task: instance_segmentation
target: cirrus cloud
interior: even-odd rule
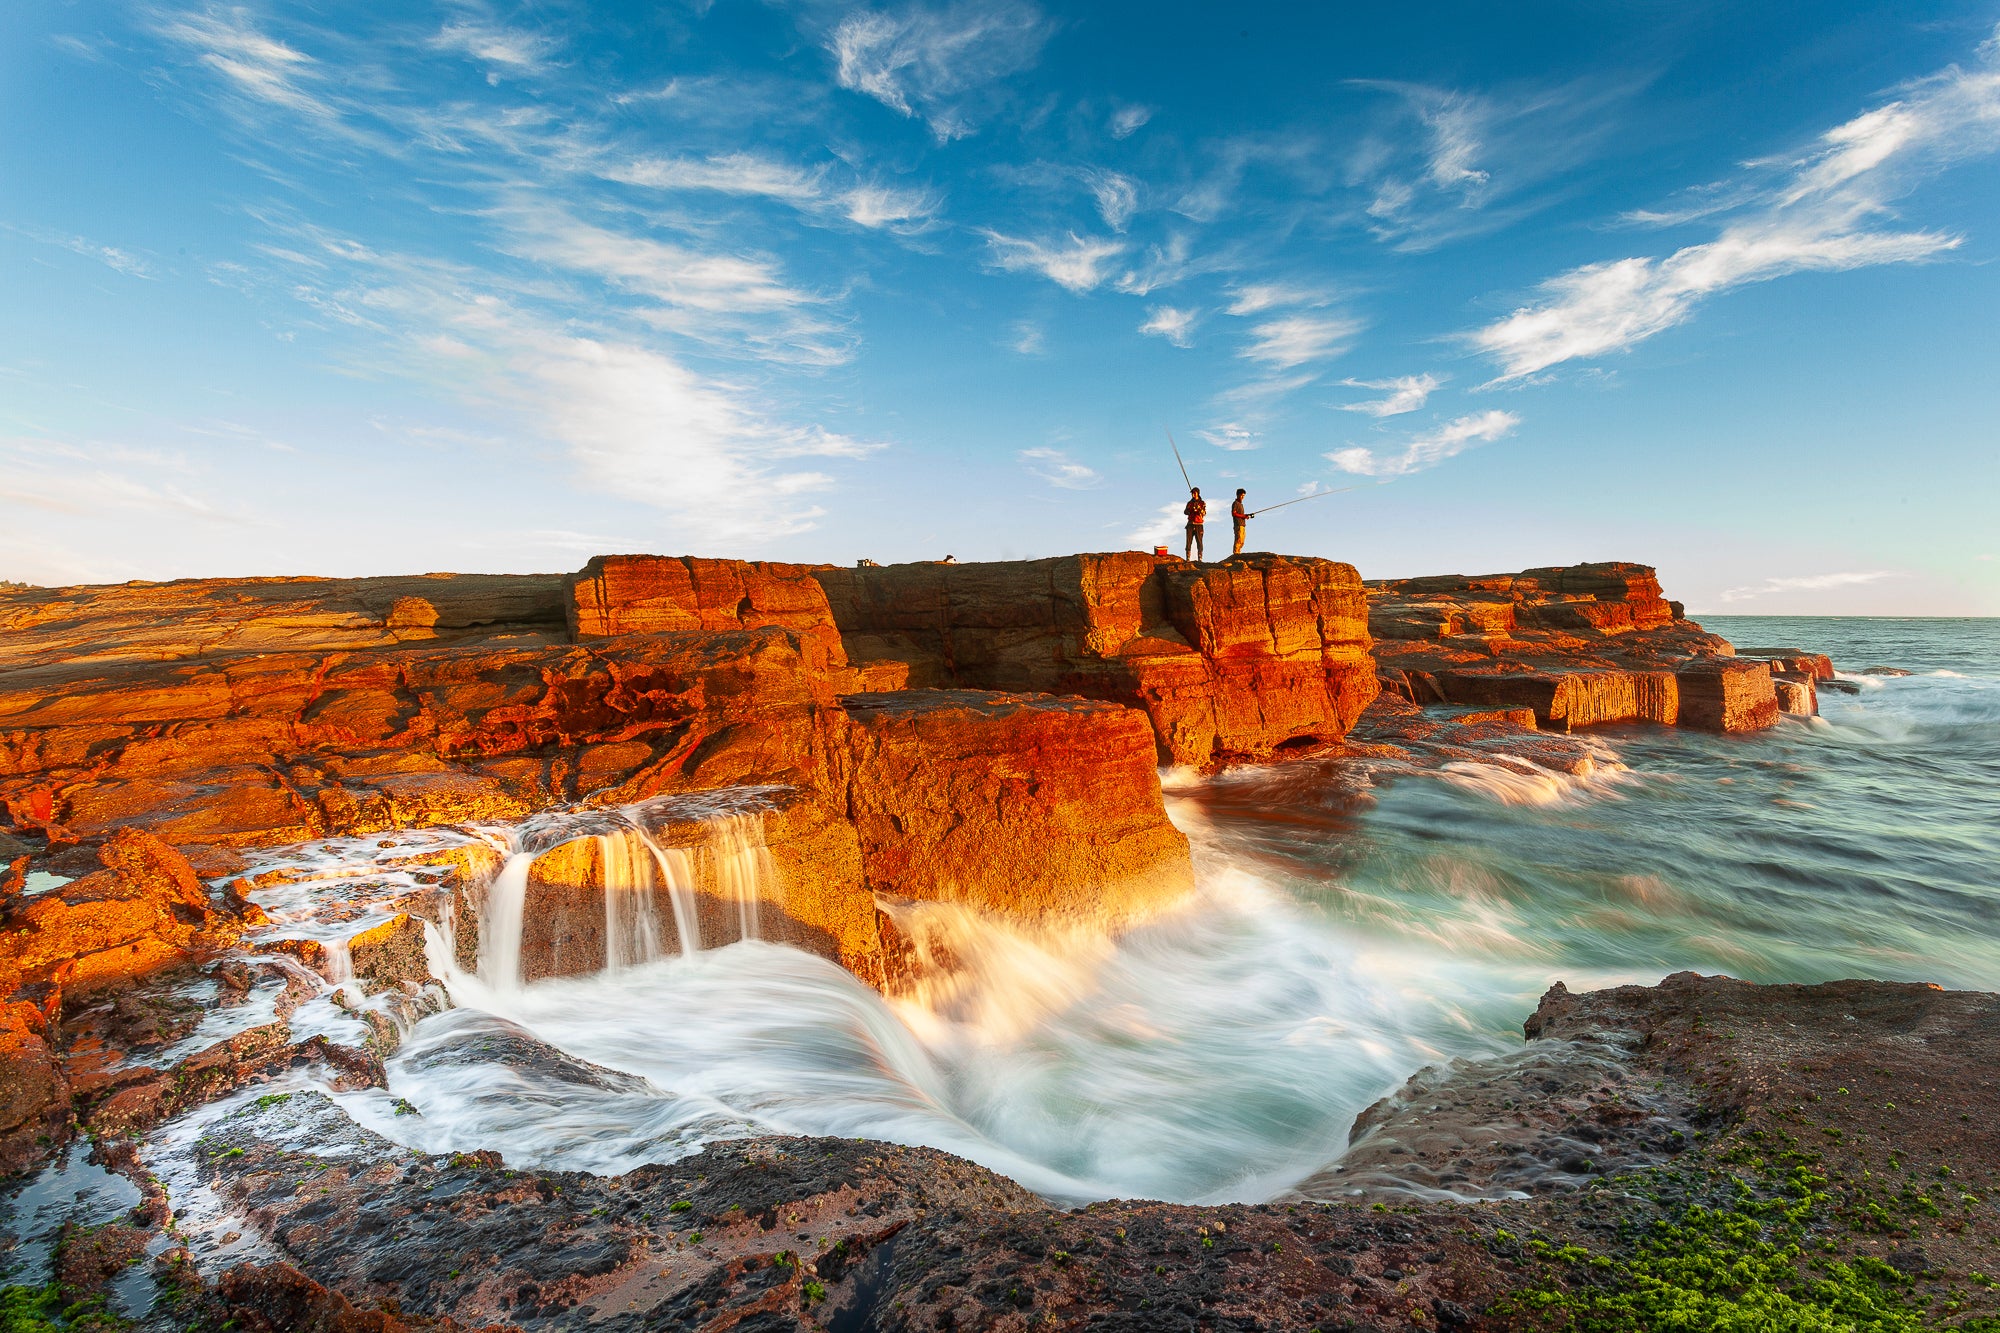
[[[1357,446],[1326,453],[1327,460],[1345,473],[1382,477],[1403,476],[1429,468],[1471,448],[1506,436],[1520,424],[1520,418],[1511,412],[1491,410],[1457,418],[1434,430],[1408,439],[1400,450],[1385,453]]]
[[[1641,256],[1584,265],[1543,282],[1536,300],[1465,336],[1466,343],[1499,364],[1498,382],[1516,381],[1571,360],[1593,358],[1624,350],[1688,320],[1703,301],[1740,286],[1805,271],[1831,271],[1932,259],[1959,246],[1962,238],[1948,233],[1887,227],[1892,202],[1953,161],[2000,149],[2000,36],[1981,47],[1977,65],[1949,69],[1905,87],[1902,97],[1826,131],[1808,150],[1786,161],[1750,164],[1751,177],[1717,193],[1724,202],[1698,210],[1735,213],[1714,238],[1659,257]]]

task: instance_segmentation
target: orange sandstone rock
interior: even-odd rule
[[[1083,915],[1106,925],[1143,913],[1193,888],[1187,839],[1167,821],[1155,773],[1150,731],[1142,714],[1098,701],[967,691],[911,691],[848,697],[844,702],[856,732],[848,810],[858,833],[867,888],[923,901],[950,901],[1032,921]]]

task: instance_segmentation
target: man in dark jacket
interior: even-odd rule
[[[1232,555],[1241,555],[1246,538],[1247,520],[1251,515],[1245,508],[1246,490],[1238,487],[1231,509],[1234,543]]]
[[[1191,497],[1184,508],[1186,519],[1186,538],[1185,559],[1199,561],[1205,558],[1205,551],[1203,547],[1206,505],[1198,488],[1191,488]]]

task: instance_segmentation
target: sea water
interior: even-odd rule
[[[1114,938],[1091,930],[1039,931],[958,912],[942,922],[958,967],[907,998],[885,999],[824,960],[755,938],[524,986],[505,963],[468,975],[435,950],[457,1007],[421,1022],[389,1066],[389,1093],[348,1100],[371,1127],[423,1150],[499,1148],[511,1165],[621,1171],[747,1133],[837,1134],[933,1145],[986,1164],[1061,1202],[1120,1196],[1205,1201],[1269,1199],[1338,1157],[1355,1114],[1427,1063],[1518,1048],[1521,1024],[1545,987],[1648,983],[1682,968],[1778,983],[1861,976],[2000,990],[2000,621],[1713,620],[1710,627],[1738,642],[1829,652],[1859,692],[1822,694],[1823,715],[1737,738],[1639,726],[1598,729],[1599,763],[1583,778],[1462,764],[1440,774],[1377,771],[1359,781],[1352,761],[1309,761],[1169,783],[1169,812],[1193,840],[1200,890],[1185,904]],[[1875,663],[1913,671],[1901,677],[1862,674]],[[391,1115],[391,1096],[422,1113]]]

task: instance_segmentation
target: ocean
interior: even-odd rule
[[[575,979],[503,987],[451,971],[454,1008],[420,1022],[389,1066],[389,1090],[341,1095],[351,1114],[392,1139],[431,1151],[500,1148],[509,1163],[618,1172],[752,1132],[834,1134],[934,1145],[980,1162],[1064,1203],[1116,1197],[1218,1202],[1276,1198],[1339,1156],[1355,1114],[1426,1064],[1510,1051],[1543,989],[1652,982],[1684,968],[1772,983],[1864,976],[2000,990],[2000,620],[1716,619],[1704,623],[1741,645],[1798,647],[1831,655],[1856,693],[1823,692],[1822,716],[1735,738],[1640,726],[1595,731],[1596,765],[1581,775],[1460,764],[1440,773],[1378,772],[1359,782],[1352,763],[1311,761],[1168,782],[1169,811],[1194,842],[1200,890],[1191,902],[1116,938],[1086,929],[1048,934],[960,914],[948,927],[958,969],[909,997],[889,1001],[821,959],[757,940]],[[396,889],[369,860],[398,850],[361,840],[311,856],[344,875],[269,898],[281,919],[350,912],[353,899]],[[322,999],[301,1010],[293,1025],[342,1035],[355,1021]]]

